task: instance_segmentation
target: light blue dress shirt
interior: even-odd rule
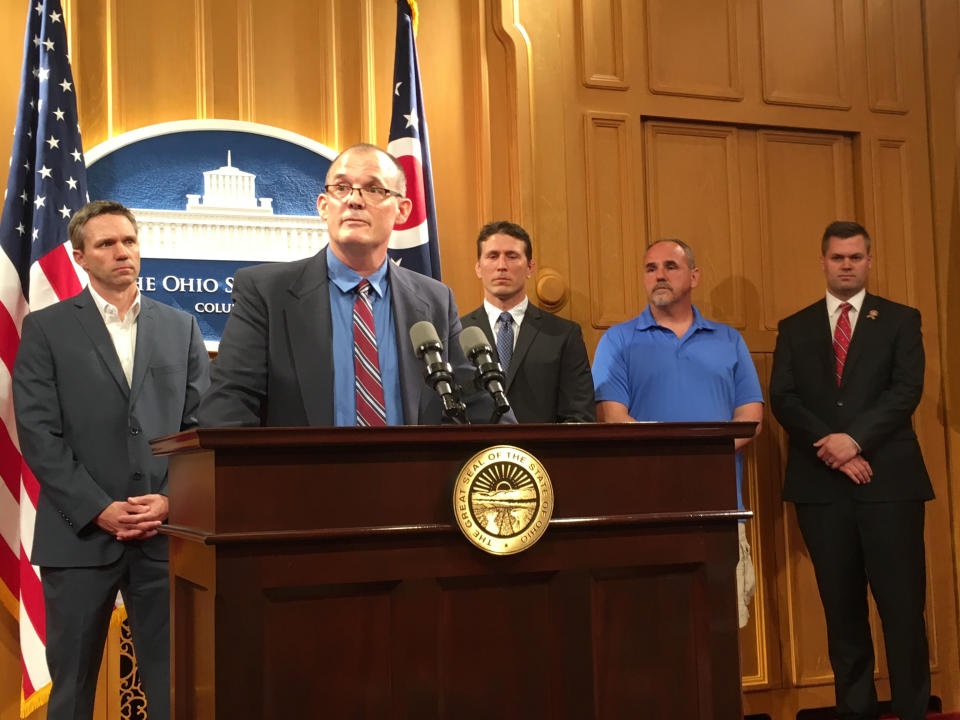
[[[353,351],[353,306],[356,299],[355,287],[365,278],[339,260],[328,247],[326,247],[333,339],[334,391],[334,421],[337,426],[356,426],[356,402]],[[403,417],[396,331],[393,319],[391,295],[388,274],[387,260],[368,278],[373,290],[369,296],[372,303],[380,370],[383,385],[388,425],[403,425]]]

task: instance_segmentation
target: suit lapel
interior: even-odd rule
[[[87,288],[74,299],[78,312],[79,323],[88,336],[107,370],[118,386],[125,398],[129,398],[130,390],[116,351],[101,314]]]
[[[879,317],[877,310],[879,303],[877,297],[867,293],[861,306],[848,350],[842,382],[846,381],[858,361],[863,354],[865,346],[869,345],[879,326],[874,317]],[[874,310],[873,318],[868,314]]]
[[[135,399],[143,385],[145,377],[148,372],[155,342],[157,321],[155,305],[149,299],[141,296],[141,307],[137,322],[137,329],[132,380],[130,393],[131,398]]]
[[[484,332],[491,347],[495,352],[496,345],[492,329],[489,323],[489,319],[483,305],[464,317],[464,326],[474,326],[478,327]]]
[[[836,388],[835,369],[835,357],[833,349],[833,338],[830,327],[830,320],[825,299],[814,305],[811,318],[812,322],[810,330],[813,337],[817,338],[817,346],[819,350],[821,368],[827,380],[827,387]]]
[[[303,273],[294,281],[289,290],[291,297],[284,311],[288,343],[292,350],[294,365],[308,424],[312,426],[330,426],[334,424],[334,393],[332,348],[330,342],[332,335],[332,324],[325,251],[321,250],[313,261],[305,265]]]
[[[412,325],[421,320],[430,320],[429,308],[423,299],[417,294],[417,290],[408,280],[407,275],[392,262],[388,260],[388,271],[397,344],[397,350],[403,411],[403,423],[409,425],[418,425],[420,410],[420,402],[426,385],[423,379],[422,367],[410,349],[409,330]],[[448,359],[451,348],[445,348]]]
[[[526,354],[532,345],[541,328],[542,314],[538,308],[529,302],[521,324],[506,378],[506,391],[509,391]]]

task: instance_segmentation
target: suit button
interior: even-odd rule
[[[838,400],[836,404],[839,407],[843,407],[844,405],[844,401],[840,400]]]
[[[142,480],[143,476],[141,472],[135,472],[132,477],[134,481],[138,481]]]
[[[134,436],[139,435],[141,431],[140,427],[135,426],[130,428],[130,434]]]

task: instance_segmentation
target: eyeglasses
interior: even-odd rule
[[[340,201],[346,200],[352,196],[354,190],[358,190],[364,202],[374,205],[378,205],[382,203],[389,197],[403,198],[404,194],[379,186],[371,186],[363,187],[351,185],[344,183],[338,183],[336,184],[325,185],[325,189],[328,194]]]

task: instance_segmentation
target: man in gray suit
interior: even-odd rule
[[[310,259],[245,268],[236,273],[233,296],[234,305],[211,370],[211,388],[201,401],[200,420],[202,426],[326,426],[439,424],[442,419],[440,398],[423,381],[423,363],[417,359],[407,335],[411,326],[420,321],[432,322],[444,346],[444,357],[467,377],[471,371],[457,342],[461,327],[453,294],[446,285],[387,261],[387,247],[392,230],[408,218],[413,204],[405,195],[405,175],[395,158],[376,146],[360,143],[341,152],[327,173],[325,192],[318,197],[318,212],[328,225],[329,245]],[[467,404],[472,420],[489,421],[493,405],[485,395]],[[370,353],[362,356],[355,348],[366,346]]]
[[[46,651],[53,684],[47,716],[51,720],[92,717],[97,678],[112,609],[118,590],[124,598],[151,720],[169,717],[169,589],[166,538],[156,532],[167,516],[167,459],[152,455],[148,439],[193,427],[199,399],[208,382],[208,358],[197,324],[189,315],[139,295],[137,284],[140,262],[136,220],[129,210],[117,202],[94,201],[79,210],[70,221],[69,232],[75,260],[89,274],[89,287],[76,296],[26,316],[13,374],[13,392],[21,453],[40,484],[31,561],[40,567],[46,611]]]

